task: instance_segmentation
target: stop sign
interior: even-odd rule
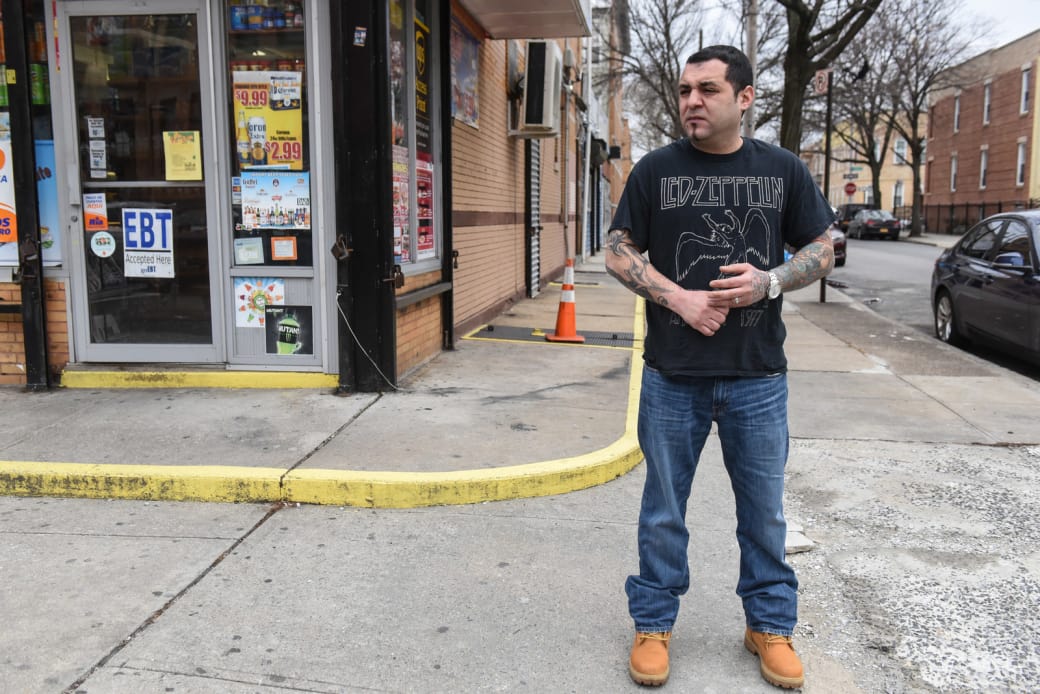
[[[857,188],[856,184],[853,182],[847,182],[844,187],[844,192],[848,195],[852,195],[856,192]]]

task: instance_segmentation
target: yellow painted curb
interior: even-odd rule
[[[281,497],[280,481],[285,470],[270,468],[204,466],[170,466],[18,462],[2,461],[0,465],[0,492],[5,495],[177,501],[250,502],[278,501]]]
[[[286,389],[333,388],[338,386],[338,376],[331,374],[304,372],[221,371],[180,372],[176,371],[124,371],[73,370],[62,372],[61,385],[68,388],[91,389],[156,388],[229,388]]]
[[[391,508],[462,504],[550,495],[579,490],[614,480],[636,466],[643,458],[636,435],[642,372],[641,351],[632,350],[625,432],[616,442],[595,452],[567,458],[506,467],[433,473],[339,471],[324,469],[287,471],[277,468],[87,464],[0,461],[0,495],[180,501],[245,502],[285,502]],[[643,302],[637,301],[634,332],[637,347],[641,345],[643,332]]]

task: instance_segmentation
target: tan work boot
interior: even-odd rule
[[[791,637],[767,633],[753,632],[749,628],[745,630],[744,645],[752,653],[758,655],[760,662],[760,670],[764,679],[774,685],[788,689],[801,687],[804,682],[803,666],[794,649]]]
[[[642,685],[659,686],[667,681],[669,674],[669,656],[668,649],[671,632],[658,633],[646,632],[638,632],[631,650],[630,661],[630,675],[635,682]]]

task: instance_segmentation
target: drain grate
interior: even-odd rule
[[[545,336],[548,331],[540,329],[525,327],[487,325],[468,336],[464,339],[494,339],[539,342],[545,342]],[[627,347],[632,347],[635,341],[632,333],[628,333],[596,331],[578,331],[585,339],[584,345]]]

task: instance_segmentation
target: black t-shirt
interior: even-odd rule
[[[720,277],[719,266],[745,262],[767,271],[783,264],[784,243],[799,249],[823,234],[835,217],[803,162],[789,151],[747,137],[738,151],[722,156],[700,152],[685,137],[646,155],[633,167],[610,229],[627,229],[636,246],[647,253],[654,268],[685,289],[710,290],[709,282]],[[786,333],[781,317],[781,299],[731,308],[724,326],[711,337],[700,334],[669,309],[648,300],[645,363],[669,375],[712,376],[759,376],[785,371],[787,362],[782,348]]]

